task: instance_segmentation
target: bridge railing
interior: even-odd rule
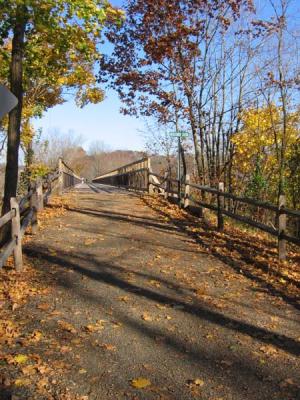
[[[97,177],[92,180],[93,183],[98,183],[121,187],[129,189],[137,190],[142,191],[148,191],[149,183],[149,170],[151,170],[150,162],[150,158],[144,158],[125,165],[119,168]]]
[[[64,190],[74,186],[82,182],[82,178],[77,175],[63,160],[62,158],[59,158],[58,166],[59,178],[59,195],[60,193],[61,195]]]
[[[104,175],[98,177],[93,180],[94,183],[100,183],[123,187],[140,191],[145,191],[162,194],[167,199],[171,199],[179,204],[182,208],[193,209],[198,208],[198,212],[201,216],[203,209],[208,209],[216,213],[217,219],[217,226],[220,231],[224,228],[224,216],[231,218],[237,221],[265,232],[278,238],[278,257],[283,260],[286,259],[286,242],[300,245],[300,229],[296,232],[290,233],[288,229],[288,222],[294,221],[293,226],[300,226],[300,211],[287,208],[285,196],[280,196],[278,205],[260,201],[252,198],[238,196],[224,191],[224,185],[221,181],[216,189],[191,183],[188,174],[180,181],[174,179],[167,173],[163,176],[154,173],[151,168],[150,159],[146,158],[111,171]],[[269,218],[267,223],[262,221],[260,217],[261,211],[269,213]],[[259,210],[258,214],[253,210]]]
[[[50,196],[54,192],[60,194],[65,190],[76,185],[77,183],[81,182],[81,178],[75,174],[73,170],[65,164],[63,160],[59,158],[58,168],[54,171],[46,175],[43,179],[39,178],[34,182],[32,182],[26,195],[20,199],[12,198],[10,200],[11,210],[0,218],[0,229],[3,229],[6,225],[10,223],[10,238],[1,249],[0,254],[0,267],[1,269],[9,257],[13,254],[15,267],[18,271],[23,267],[22,244],[22,240],[27,228],[30,224],[34,235],[38,229],[38,220],[37,218],[38,212],[42,211]]]

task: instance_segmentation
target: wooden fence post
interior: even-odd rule
[[[218,213],[217,218],[218,216],[218,230],[220,230],[220,231],[224,229],[224,223],[222,211],[222,197],[219,193],[217,196],[217,201]],[[223,182],[219,182],[218,186],[218,190],[221,192],[224,192],[224,184]]]
[[[58,182],[58,194],[61,195],[62,195],[63,191],[64,182],[63,169],[63,165],[62,158],[59,158],[58,163],[58,169],[59,173]]]
[[[38,209],[38,196],[36,188],[36,185],[32,185],[32,188],[33,192],[30,198],[30,208],[32,208],[33,212],[32,220],[31,222],[32,232],[33,234],[37,233],[38,227],[37,211]]]
[[[169,188],[168,177],[169,176],[168,172],[165,172],[164,176],[165,184],[164,198],[167,199],[168,199],[169,196],[168,192]]]
[[[190,175],[188,174],[186,174],[185,179],[185,187],[183,203],[183,207],[186,208],[189,206],[189,202],[190,188],[190,184],[189,186],[190,180]]]
[[[148,193],[150,194],[154,194],[154,187],[152,183],[152,179],[151,172],[152,172],[151,167],[151,160],[148,156],[147,161],[147,167],[146,165],[147,171],[146,170],[147,175],[147,179]]]
[[[16,199],[17,198],[11,198],[10,201],[11,209],[15,211],[15,215],[12,219],[12,228],[11,232],[12,240],[16,241],[15,242],[15,245],[13,253],[14,253],[14,258],[15,266],[16,270],[21,270],[23,266],[22,250],[21,231],[20,220],[20,216],[19,205]]]
[[[42,179],[40,178],[39,177],[36,181],[36,186],[37,204],[36,203],[37,210],[38,212],[43,210],[44,206],[43,197],[43,192]]]
[[[49,198],[49,197],[52,192],[52,182],[50,178],[49,177],[48,175],[47,180],[47,193],[48,193],[46,197],[45,195],[45,203],[47,206]]]
[[[152,194],[150,195],[154,194],[154,185],[152,183],[152,177],[149,170],[148,173],[148,190],[149,194]]]
[[[279,212],[278,221],[278,252],[279,260],[283,260],[282,261],[286,260],[286,241],[283,237],[286,231],[286,228],[287,216],[284,210],[286,205],[286,199],[285,195],[280,195],[279,197],[278,214]]]

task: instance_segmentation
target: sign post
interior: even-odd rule
[[[181,193],[181,156],[180,158],[181,150],[181,140],[188,137],[188,132],[184,131],[177,131],[175,132],[170,132],[170,136],[173,137],[177,137],[178,141],[178,161],[177,170],[178,190],[178,200],[180,203]]]
[[[0,120],[2,119],[4,115],[8,113],[17,106],[18,102],[18,100],[15,95],[13,95],[5,86],[1,85],[0,85]]]

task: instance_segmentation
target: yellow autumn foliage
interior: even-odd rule
[[[282,110],[272,104],[262,108],[251,108],[241,113],[241,119],[243,128],[236,134],[231,139],[235,146],[234,168],[241,174],[247,175],[253,172],[256,163],[258,160],[266,177],[277,173],[279,159],[280,155],[281,143],[283,135],[283,127]],[[299,131],[300,115],[297,113],[289,113],[287,119],[286,142],[286,149],[285,154],[287,159],[291,155],[293,147],[299,137]]]
[[[38,177],[44,177],[48,172],[49,174],[50,170],[45,164],[35,162],[28,167],[28,170],[30,174],[30,179],[31,181],[35,181]]]

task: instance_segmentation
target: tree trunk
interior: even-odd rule
[[[25,10],[23,6],[19,6],[16,13],[16,20],[13,32],[11,67],[11,74],[10,81],[12,93],[18,98],[18,106],[12,110],[9,115],[9,119],[7,145],[7,157],[5,175],[5,179],[4,196],[2,210],[2,215],[10,210],[10,198],[16,196],[18,179],[18,157],[20,141],[20,132],[22,108],[22,103],[23,91],[22,86],[23,74],[22,70],[25,27],[26,23],[25,18]]]
[[[187,173],[187,169],[185,155],[184,149],[181,143],[180,150],[181,156],[183,168],[183,176],[185,177]]]
[[[192,107],[193,107],[191,95],[187,95],[188,102],[189,106],[189,114],[190,124],[192,132],[193,142],[194,144],[195,160],[197,168],[198,176],[200,180],[201,184],[202,182],[202,178],[203,172],[201,166],[201,151],[198,139],[197,134],[195,119],[193,113]]]
[[[285,176],[286,158],[287,136],[287,97],[285,80],[284,73],[283,63],[282,58],[283,36],[283,28],[281,25],[278,41],[278,65],[279,81],[279,85],[281,101],[282,108],[283,128],[281,143],[280,155],[279,170],[278,200],[279,203],[280,196],[285,194]],[[281,16],[286,20],[285,19],[285,15]]]

